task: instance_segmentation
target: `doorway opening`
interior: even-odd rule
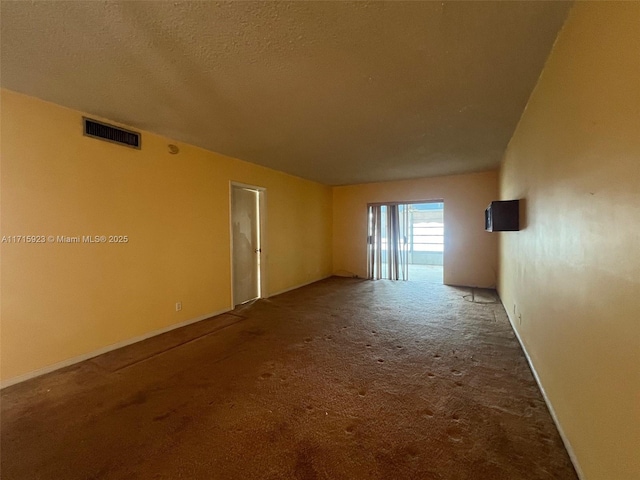
[[[443,284],[444,246],[444,202],[440,200],[404,203],[369,204],[368,209],[368,279],[410,280]]]
[[[231,252],[232,268],[232,299],[234,307],[263,297],[263,290],[264,276],[262,270],[262,259],[263,245],[261,232],[264,227],[263,205],[265,192],[263,188],[247,185],[232,183],[230,195]]]

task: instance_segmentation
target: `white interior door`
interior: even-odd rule
[[[232,244],[233,250],[233,296],[234,306],[260,297],[260,256],[261,252],[260,237],[260,221],[259,214],[260,194],[258,190],[233,185],[231,195]]]

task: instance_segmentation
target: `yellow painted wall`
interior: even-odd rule
[[[501,197],[507,199],[526,197],[526,228],[522,232],[501,234],[499,290],[506,309],[526,348],[582,470],[587,480],[628,480],[640,478],[640,3],[580,2],[574,6],[550,56],[505,155],[501,176]]]
[[[236,181],[267,188],[266,256],[268,292],[276,292],[331,275],[332,188],[180,143],[180,154],[170,156],[166,146],[172,141],[143,131],[141,150],[131,149],[82,136],[82,113],[4,90],[1,97],[1,235],[129,235],[127,244],[1,244],[1,378],[5,381],[136,336],[231,307],[229,208],[229,182]],[[182,301],[182,312],[175,312],[176,301]]]
[[[366,278],[367,270],[366,244],[367,234],[367,203],[434,200],[444,199],[445,238],[444,265],[444,284],[454,285],[495,287],[497,280],[497,236],[484,231],[484,210],[491,201],[498,198],[498,172],[484,172],[472,174],[427,178],[422,179],[335,187],[333,194],[333,263],[334,273],[347,276],[356,275]]]

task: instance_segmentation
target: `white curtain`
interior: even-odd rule
[[[369,231],[368,236],[368,278],[373,279],[408,280],[408,240],[407,236],[408,228],[408,206],[401,204],[379,204],[377,205],[369,205],[368,210]]]

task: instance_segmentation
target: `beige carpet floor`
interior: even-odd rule
[[[194,324],[1,391],[1,475],[3,480],[23,479],[279,479],[560,480],[577,478],[503,309],[492,292],[449,287],[425,282],[397,282],[333,278],[241,308],[234,312]]]

